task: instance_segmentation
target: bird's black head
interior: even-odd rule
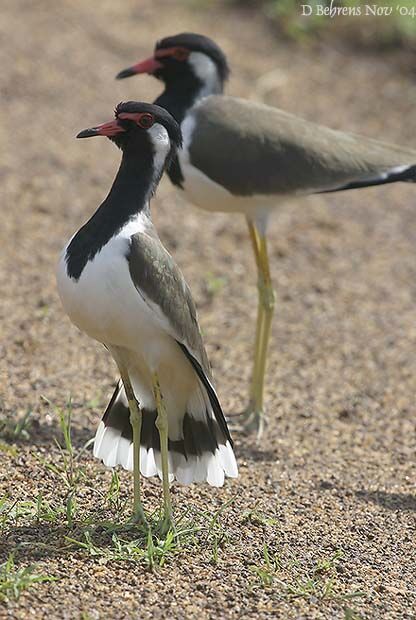
[[[174,36],[167,37],[157,42],[153,56],[148,59],[120,72],[116,77],[122,79],[136,74],[145,73],[151,74],[163,81],[168,85],[183,81],[190,77],[199,79],[202,84],[207,84],[215,79],[219,84],[220,90],[229,75],[229,68],[225,55],[217,44],[207,36],[191,33],[182,33]]]
[[[131,101],[118,104],[115,110],[115,119],[107,123],[81,131],[76,138],[83,138],[97,136],[106,136],[125,152],[139,151],[150,148],[154,155],[164,155],[167,164],[182,144],[182,135],[178,124],[167,110],[156,105],[140,102]]]

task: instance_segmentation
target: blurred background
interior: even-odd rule
[[[2,5],[0,20],[1,157],[0,274],[0,487],[16,502],[40,492],[52,501],[59,486],[40,464],[39,456],[60,460],[52,439],[59,431],[54,405],[62,408],[72,397],[73,441],[79,448],[92,436],[116,378],[115,368],[101,346],[76,331],[62,311],[56,291],[55,266],[65,241],[90,217],[107,193],[119,164],[120,153],[105,139],[76,141],[78,131],[111,119],[115,105],[122,100],[154,100],[162,86],[149,75],[115,82],[118,71],[150,55],[157,39],[187,30],[212,36],[227,54],[232,72],[226,92],[288,110],[311,121],[416,148],[415,18],[393,11],[392,16],[318,17],[316,0],[129,0],[89,2],[82,0],[13,0]],[[371,593],[361,607],[366,618],[404,618],[414,589],[414,567],[411,562],[414,522],[416,350],[416,188],[408,183],[311,198],[306,204],[278,204],[270,229],[271,266],[277,297],[266,392],[270,425],[263,444],[255,447],[252,437],[235,436],[241,476],[234,486],[214,491],[199,487],[175,490],[179,497],[212,506],[236,495],[228,521],[234,552],[221,556],[223,574],[205,556],[195,555],[202,572],[184,569],[176,583],[174,571],[157,582],[159,591],[147,599],[165,607],[165,617],[177,617],[171,601],[188,595],[196,607],[189,617],[204,617],[206,604],[220,617],[225,604],[233,617],[248,617],[262,604],[282,605],[278,593],[250,589],[250,563],[262,562],[263,535],[278,553],[290,553],[313,566],[318,557],[343,547],[347,569],[337,575],[345,592],[359,588]],[[152,207],[154,220],[164,244],[170,249],[192,288],[224,410],[230,415],[244,408],[250,374],[256,310],[256,276],[244,218],[196,211],[164,178]],[[125,575],[102,574],[78,556],[57,554],[42,558],[48,574],[62,573],[60,584],[44,586],[45,599],[21,599],[43,609],[37,617],[81,617],[82,605],[112,618],[125,591]],[[337,607],[300,597],[282,611],[284,618],[339,618]],[[111,475],[86,454],[91,485],[101,489]],[[241,516],[251,510],[263,510],[279,524],[263,530]],[[131,609],[137,610],[137,592],[148,579],[131,569]],[[378,5],[413,9],[413,2],[385,0]],[[88,576],[88,587],[79,587],[73,568]],[[158,486],[146,480],[145,493],[157,498]],[[302,17],[302,3],[311,5],[315,15]],[[62,601],[57,592],[63,583],[68,599]],[[89,489],[81,503],[91,510]],[[351,0],[335,6],[357,7],[359,3]],[[93,597],[96,587],[104,588],[102,598]],[[24,419],[25,432],[15,424]]]
[[[79,142],[73,138],[79,130],[110,118],[116,102],[133,99],[152,101],[159,93],[162,85],[148,75],[119,82],[113,79],[119,70],[150,55],[158,38],[185,30],[211,35],[227,53],[232,71],[227,93],[275,105],[319,123],[410,146],[415,145],[414,18],[403,18],[395,11],[391,17],[316,17],[316,0],[308,3],[315,15],[303,18],[301,3],[292,1],[206,0],[151,0],[90,3],[68,0],[53,5],[47,0],[17,0],[3,8],[0,24],[2,70],[0,80],[4,113],[0,131],[3,210],[1,268],[3,330],[8,334],[2,341],[3,353],[1,365],[6,402],[21,408],[20,396],[29,397],[29,386],[34,387],[37,396],[42,385],[67,390],[74,377],[71,363],[57,369],[51,361],[50,350],[59,347],[82,372],[89,373],[91,351],[98,351],[97,346],[81,338],[62,315],[55,291],[54,264],[64,242],[96,208],[111,184],[120,157],[117,150],[103,140]],[[288,316],[298,316],[305,330],[303,299],[314,292],[293,293],[293,287],[324,279],[328,288],[328,267],[319,245],[333,245],[337,229],[341,240],[336,250],[348,261],[351,254],[367,252],[378,268],[387,266],[405,240],[395,239],[393,234],[410,235],[413,228],[413,187],[397,186],[311,199],[307,210],[280,204],[273,221],[271,249],[274,275],[284,303],[301,302],[299,306],[277,312],[274,328],[281,353]],[[224,394],[237,407],[241,405],[239,391],[230,397],[230,381],[248,380],[249,364],[235,364],[241,345],[250,350],[253,334],[238,322],[253,326],[255,286],[253,267],[243,219],[195,211],[164,179],[156,200],[154,217],[163,238],[183,268],[201,308],[215,365],[217,346],[227,353],[230,374]],[[315,251],[323,272],[306,257]],[[241,292],[238,279],[248,272],[247,287]],[[91,392],[89,376],[77,391]],[[89,352],[84,364],[79,358],[79,348]],[[215,337],[227,326],[227,338]],[[98,365],[109,370],[100,353]],[[17,389],[11,373],[16,371],[19,378]],[[365,250],[372,241],[378,253]],[[274,372],[285,372],[278,361]],[[356,238],[357,248],[347,248]],[[173,226],[179,216],[181,228]],[[368,281],[372,270],[366,265]],[[386,237],[393,236],[390,246]]]

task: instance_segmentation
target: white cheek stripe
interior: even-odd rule
[[[201,89],[198,93],[198,99],[202,98],[208,95],[221,92],[221,83],[218,76],[217,68],[213,60],[205,54],[201,52],[191,52],[188,62],[193,69],[194,73],[201,81],[203,85]]]
[[[155,123],[151,128],[147,130],[149,134],[154,147],[154,156],[155,178],[159,178],[164,166],[167,155],[168,156],[171,146],[168,133],[165,127],[159,123]]]

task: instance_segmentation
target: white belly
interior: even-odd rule
[[[125,257],[128,250],[128,238],[119,236],[114,238],[86,264],[78,281],[69,278],[66,270],[65,249],[59,262],[57,277],[58,290],[64,308],[71,320],[79,329],[95,339],[109,346],[116,346],[143,352],[150,365],[157,364],[166,347],[171,347],[172,338],[160,328],[160,323],[132,282],[127,261]]]
[[[57,274],[58,291],[64,308],[72,322],[81,330],[96,340],[106,345],[116,360],[119,358],[128,370],[136,395],[144,407],[155,408],[152,390],[152,372],[158,372],[162,390],[174,419],[178,411],[182,411],[190,395],[197,385],[197,380],[188,361],[169,332],[167,327],[149,306],[132,282],[127,261],[125,257],[128,250],[128,238],[120,236],[112,239],[84,268],[78,281],[69,278],[66,271],[65,249],[60,259]]]

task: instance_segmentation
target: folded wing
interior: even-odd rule
[[[307,121],[278,109],[233,97],[211,96],[203,100],[194,108],[192,141],[189,147],[190,163],[235,196],[268,195],[286,195],[334,191],[390,182],[415,180],[416,151],[356,135],[333,130]]]

